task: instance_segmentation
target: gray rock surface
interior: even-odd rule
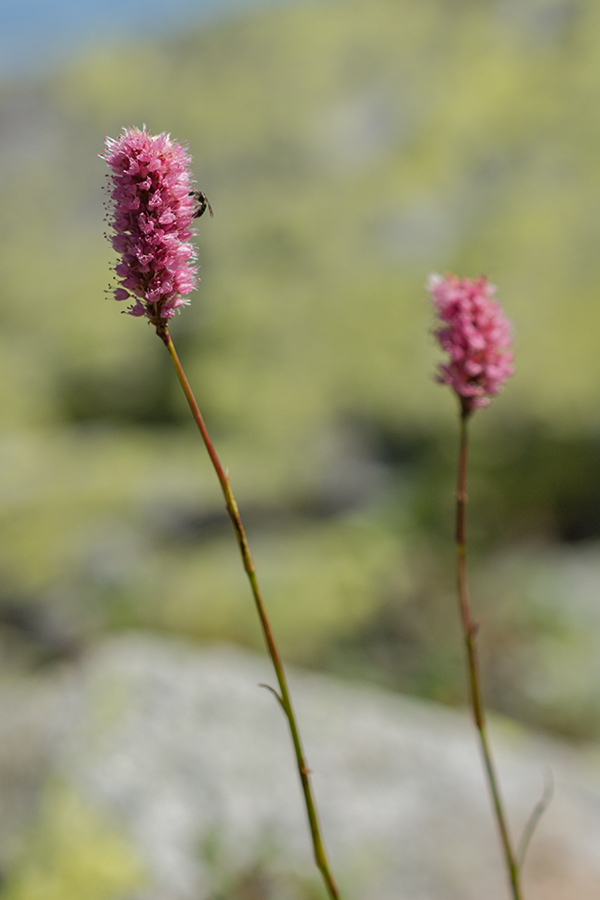
[[[133,633],[102,643],[60,678],[37,728],[47,752],[44,777],[69,784],[86,803],[116,824],[137,849],[147,873],[147,885],[122,900],[220,900],[236,873],[251,872],[256,863],[276,875],[289,872],[314,879],[308,834],[286,722],[272,694],[257,685],[274,680],[268,660],[245,651],[221,646],[202,648]],[[474,731],[467,714],[316,674],[292,670],[290,680],[333,866],[347,900],[499,900],[509,896]],[[600,898],[600,759],[598,748],[574,749],[560,742],[528,734],[510,722],[493,722],[492,740],[513,833],[518,834],[542,791],[544,773],[553,771],[554,797],[531,843],[523,883],[528,900]],[[0,696],[0,711],[5,710],[3,733],[16,727],[7,687]],[[36,761],[36,778],[23,779],[26,792],[40,776],[39,752],[30,751]],[[246,896],[299,897],[282,886],[277,894],[255,893]],[[35,744],[26,720],[23,733]]]

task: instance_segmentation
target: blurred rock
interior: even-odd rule
[[[58,785],[114,833],[131,853],[145,873],[138,888],[131,887],[131,865],[119,893],[113,881],[102,894],[97,887],[86,896],[140,900],[218,900],[317,897],[307,828],[285,720],[272,695],[257,685],[274,682],[267,659],[230,647],[199,648],[133,633],[103,643],[58,678],[53,690],[33,686],[26,701],[7,686],[0,697],[0,709],[14,711],[3,719],[3,755],[12,731],[13,755],[38,776],[44,770],[46,788],[36,790],[39,798]],[[492,900],[509,897],[473,727],[465,714],[313,673],[292,671],[290,679],[316,789],[327,843],[346,900]],[[525,869],[524,892],[528,900],[555,900],[569,896],[592,900],[600,895],[600,760],[597,747],[577,750],[564,743],[529,734],[507,721],[493,722],[492,735],[501,781],[514,832],[517,836],[542,791],[544,775],[552,769],[555,795],[532,840]],[[51,877],[54,864],[39,834],[54,830],[52,808],[42,803],[30,819],[38,821],[10,874],[8,898],[38,897],[26,886],[42,845],[47,855],[35,864]],[[40,691],[53,698],[34,728],[25,708],[40,708]],[[3,806],[11,789],[10,768],[0,759]],[[66,828],[61,854],[82,836],[79,827]],[[64,900],[82,896],[81,875],[76,889],[61,881]],[[32,777],[22,778],[22,794],[32,800]]]

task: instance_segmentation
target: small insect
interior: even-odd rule
[[[210,216],[215,217],[209,201],[205,193],[201,191],[194,191],[196,190],[190,192],[190,196],[194,198],[197,201],[198,205],[194,218],[198,218],[202,216],[208,208]]]

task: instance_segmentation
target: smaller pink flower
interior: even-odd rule
[[[495,289],[484,276],[476,279],[458,278],[451,274],[444,277],[434,274],[427,279],[427,288],[442,324],[434,333],[440,346],[450,357],[449,362],[439,365],[436,379],[441,383],[450,385],[460,398],[463,410],[467,412],[489,405],[490,398],[500,392],[507,378],[513,374],[513,353],[508,349],[512,343],[511,324],[504,315],[500,304],[493,297]]]

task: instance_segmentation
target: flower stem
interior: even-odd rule
[[[519,867],[512,847],[488,739],[485,714],[481,688],[476,640],[479,625],[472,618],[467,585],[466,550],[466,522],[468,447],[468,418],[473,409],[462,403],[460,418],[460,437],[456,503],[457,582],[460,615],[467,660],[471,708],[478,733],[495,815],[498,826],[512,893],[513,900],[521,900]]]
[[[170,355],[180,383],[189,405],[194,419],[200,432],[223,492],[226,507],[232,523],[245,571],[249,581],[266,645],[275,670],[280,692],[275,692],[288,721],[298,769],[312,840],[315,863],[321,874],[330,900],[340,900],[340,894],[330,869],[321,833],[318,814],[311,783],[309,770],[304,753],[284,668],[267,615],[257,578],[255,568],[235,499],[233,495],[228,474],[221,464],[168,331],[165,323],[156,326],[157,333],[164,343]]]

